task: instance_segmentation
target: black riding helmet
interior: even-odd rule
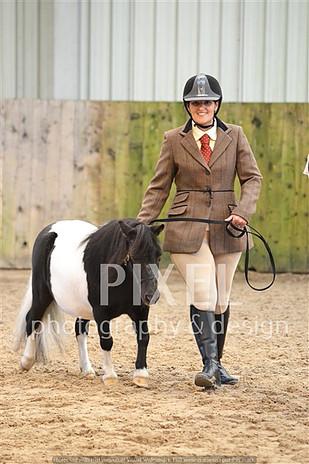
[[[189,78],[185,85],[183,92],[183,100],[185,108],[192,119],[192,117],[188,108],[188,103],[191,101],[202,101],[206,100],[219,102],[215,115],[219,112],[222,101],[222,90],[218,81],[212,76],[201,73],[200,74],[193,76]]]

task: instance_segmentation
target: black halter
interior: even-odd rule
[[[234,238],[239,238],[246,234],[245,268],[245,276],[247,284],[254,290],[259,291],[263,291],[271,287],[275,281],[276,273],[275,263],[270,247],[264,237],[258,231],[248,224],[242,229],[239,228],[233,225],[231,221],[219,220],[204,218],[178,217],[173,218],[167,218],[152,220],[150,224],[157,222],[165,223],[172,222],[196,222],[212,224],[224,224],[228,233]],[[257,288],[252,285],[249,280],[249,234],[253,235],[260,239],[264,245],[267,252],[272,271],[272,279],[269,285],[262,288]],[[231,228],[238,232],[237,235],[231,231]],[[248,230],[248,227],[254,231]]]

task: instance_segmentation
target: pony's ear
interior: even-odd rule
[[[164,224],[159,224],[161,225],[151,225],[150,227],[153,233],[158,236],[163,230],[164,228]]]
[[[118,221],[123,234],[127,237],[127,238],[131,240],[135,239],[137,233],[135,228],[133,228],[123,221],[121,220]]]

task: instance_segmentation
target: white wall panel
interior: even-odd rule
[[[158,1],[156,4],[155,38],[155,53],[154,76],[154,100],[177,100],[180,96],[176,92],[175,82],[176,72],[176,56],[175,52],[176,48],[176,0],[168,0],[166,1]]]
[[[39,84],[39,46],[40,42],[39,33],[39,10],[38,6],[39,4],[38,0],[32,0],[27,3],[27,8],[24,8],[24,34],[22,48],[23,48],[24,64],[24,90],[23,97],[31,97],[37,91]]]
[[[286,87],[285,89],[286,101],[293,102],[300,102],[308,100],[308,86],[301,85],[302,82],[308,82],[308,52],[309,34],[308,30],[309,12],[309,4],[308,0],[296,0],[289,2],[289,6],[287,26],[287,50],[286,73]]]
[[[112,16],[111,20],[112,28],[111,59],[111,93],[110,98],[113,100],[129,100],[130,78],[128,71],[130,68],[130,17],[130,4],[126,1],[118,1],[112,3]]]
[[[88,99],[89,93],[89,70],[90,56],[89,52],[90,46],[90,0],[83,0],[79,6],[79,45],[80,49],[79,58],[79,74],[80,78],[79,83],[79,99]]]
[[[16,21],[17,15],[15,2],[2,2],[0,4],[0,98],[16,98]]]
[[[22,98],[25,93],[25,76],[24,71],[25,51],[23,46],[24,42],[24,11],[26,5],[22,2],[16,2],[16,96]]]
[[[154,93],[154,77],[153,73],[154,63],[154,14],[155,10],[153,1],[134,1],[132,0],[132,6],[134,13],[134,18],[132,26],[133,30],[131,47],[133,46],[132,78],[130,98],[131,97],[135,100],[152,100]]]
[[[287,17],[288,1],[283,1],[281,2],[267,2],[265,13],[265,50],[264,73],[263,85],[264,89],[262,95],[263,100],[276,102],[285,101],[286,64],[287,56]]]
[[[198,72],[203,72],[215,76],[220,79],[221,70],[220,67],[221,45],[221,18],[222,4],[221,0],[216,2],[201,2],[199,12],[199,28],[198,47],[199,51],[198,62]]]
[[[90,90],[89,99],[101,99],[106,100],[110,99],[110,92],[111,94],[110,83],[111,37],[111,0],[98,1],[92,0],[90,4],[90,46],[89,50],[90,58]]]
[[[0,0],[0,88],[1,96],[10,98],[23,97],[64,99],[159,100],[180,100],[184,83],[189,76],[199,72],[205,72],[218,78],[223,88],[225,101],[259,101],[263,102],[308,101],[309,0]]]
[[[221,64],[220,83],[222,84],[225,100],[234,101],[238,101],[240,93],[241,63],[240,58],[241,36],[242,38],[241,6],[239,0],[225,2],[223,9],[222,7],[221,18],[222,22],[221,27],[221,48],[220,52]]]
[[[177,5],[177,13],[176,17],[177,23],[177,41],[175,50],[176,58],[176,74],[175,78],[176,92],[175,99],[180,100],[182,93],[184,84],[189,77],[197,73],[198,69],[198,61],[199,51],[198,47],[199,27],[199,2],[196,0],[191,0],[190,2],[184,1],[179,1]]]
[[[54,93],[53,98],[58,99],[70,99],[79,98],[79,44],[79,6],[78,2],[71,0],[61,1],[63,0],[56,0],[54,3],[54,68]]]
[[[239,96],[240,100],[256,102],[260,101],[264,88],[264,62],[265,40],[264,28],[265,18],[265,4],[262,2],[249,2],[244,4],[243,15],[243,35],[242,39],[243,45],[242,63],[242,85],[240,89],[241,92]]]
[[[39,3],[39,56],[39,74],[38,91],[31,96],[37,96],[38,98],[47,99],[53,95],[53,77],[54,73],[53,66],[54,32],[53,28],[54,22],[54,5],[53,0],[47,0]]]

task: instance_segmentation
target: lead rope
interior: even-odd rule
[[[239,238],[246,234],[245,268],[245,278],[247,283],[253,290],[258,291],[262,291],[266,290],[272,286],[275,280],[276,274],[276,270],[274,258],[269,245],[261,233],[248,224],[242,229],[238,228],[233,225],[231,221],[220,220],[201,218],[196,218],[184,217],[180,218],[165,218],[152,220],[150,224],[157,222],[163,223],[174,222],[197,222],[211,224],[224,224],[228,233],[234,238]],[[268,254],[270,264],[272,271],[272,278],[271,282],[267,286],[260,288],[255,287],[250,283],[249,278],[249,260],[250,256],[249,243],[249,234],[253,235],[261,240]],[[230,226],[240,234],[234,235],[229,228]],[[248,230],[248,227],[254,231]]]

